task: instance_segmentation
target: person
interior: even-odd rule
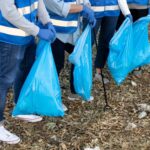
[[[127,0],[129,8],[130,8],[131,13],[133,17],[133,22],[134,22],[141,18],[142,17],[146,16],[147,14],[148,16],[148,11],[150,3],[149,0]],[[124,17],[122,13],[121,13],[119,17],[116,29],[120,29],[119,28],[123,22],[124,21]],[[140,78],[142,74],[141,67],[133,71],[133,73],[136,77]]]
[[[100,1],[90,0],[91,6],[92,9],[94,10],[96,19],[97,19],[97,23],[94,29],[92,41],[94,42],[94,36],[98,36],[98,48],[95,61],[96,74],[95,75],[94,80],[102,82],[102,78],[101,73],[106,63],[109,52],[109,43],[115,32],[116,27],[120,10],[120,8],[125,17],[129,17],[132,21],[132,17],[128,8],[126,0],[102,0]],[[104,78],[104,82],[105,84],[109,83],[109,80],[106,78]],[[84,19],[84,27],[86,24],[86,19]],[[94,31],[95,33],[97,35],[94,35]],[[100,33],[99,31],[100,29]]]
[[[148,9],[150,4],[149,0],[127,0],[129,8],[130,8],[131,13],[133,17],[133,21],[135,21],[142,17],[146,16],[148,13]],[[124,17],[122,13],[120,13],[120,14],[117,25],[117,29],[118,29],[124,20]]]
[[[57,70],[58,74],[59,75],[61,71],[64,66],[65,54],[66,50],[69,54],[72,53],[76,42],[80,35],[80,16],[85,16],[92,27],[94,27],[96,22],[96,20],[94,16],[94,12],[88,7],[90,3],[89,2],[88,0],[84,0],[82,5],[79,0],[63,0],[59,1],[55,0],[44,0],[47,10],[48,10],[51,17],[52,23],[54,24],[56,31],[56,37],[57,37],[54,43],[52,43],[52,50]],[[72,63],[71,67],[70,80],[70,89],[71,91],[67,98],[70,100],[78,100],[79,98],[76,93],[74,88],[73,81],[73,74],[74,66]],[[91,96],[90,100],[93,100],[93,97]]]
[[[55,39],[55,32],[54,28],[51,23],[49,15],[45,7],[43,0],[34,0],[30,1],[28,0],[24,1],[16,0],[0,0],[0,140],[9,144],[15,144],[19,142],[20,138],[14,134],[10,133],[4,126],[4,111],[6,103],[6,97],[8,89],[14,84],[15,90],[15,101],[16,103],[23,83],[22,79],[26,77],[28,71],[30,71],[25,69],[30,69],[35,57],[35,45],[34,41],[36,36],[42,39],[50,42]],[[34,115],[24,115],[16,116],[16,119],[20,119],[29,122],[37,122],[42,120],[42,117],[32,114]],[[48,28],[40,29],[36,24],[38,15],[38,19]],[[23,74],[24,71],[26,74]]]

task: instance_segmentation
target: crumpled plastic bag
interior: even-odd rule
[[[150,64],[150,44],[148,38],[148,25],[150,22],[150,16],[147,16],[140,19],[133,24],[132,24],[128,18],[124,21],[120,28],[115,34],[111,41],[110,42],[110,52],[108,58],[108,66],[112,76],[117,84],[119,85],[123,82],[130,72],[139,67],[148,64]]]
[[[75,65],[74,74],[74,85],[76,93],[80,95],[83,99],[87,101],[90,100],[92,85],[92,52],[91,35],[91,27],[88,25],[77,42],[73,52],[69,57],[69,61]]]
[[[49,42],[44,41],[40,41],[37,49],[38,55],[34,64],[24,84],[19,97],[18,102],[13,111],[13,116],[19,115],[36,114],[47,116],[64,116],[64,111],[62,105],[61,96],[61,92],[58,77],[55,66],[52,54],[51,48]]]
[[[132,22],[127,18],[123,23],[119,29],[115,34],[111,40],[110,43],[110,50],[108,58],[108,66],[112,76],[116,82],[117,84],[121,84],[124,79],[125,79],[129,72],[130,72],[131,68],[132,59],[134,54],[133,49],[133,33]]]
[[[138,67],[143,66],[149,64],[150,64],[150,46],[149,37],[148,28],[150,21],[150,15],[147,16],[140,19],[136,22],[133,25],[133,42],[135,43],[133,43],[135,51],[135,53],[132,64],[133,68],[134,69]]]

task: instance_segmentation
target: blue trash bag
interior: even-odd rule
[[[91,27],[88,25],[77,42],[73,52],[69,57],[69,61],[75,65],[74,74],[73,72],[74,78],[74,85],[76,93],[78,94],[86,101],[90,100],[92,85],[92,53],[91,36]]]
[[[133,42],[133,26],[131,21],[127,18],[123,23],[119,29],[115,34],[111,40],[110,43],[110,50],[107,62],[108,63],[108,67],[113,78],[118,85],[120,85],[126,77],[130,71],[132,67],[131,66],[132,60],[134,55]]]
[[[18,102],[13,111],[13,115],[15,116],[17,115],[36,114],[47,116],[64,116],[64,111],[62,105],[61,96],[61,92],[59,84],[58,76],[56,70],[52,54],[51,48],[49,42],[44,41],[40,41],[37,48],[38,56],[24,84],[19,97]]]
[[[133,59],[131,60],[133,60],[132,65],[133,66],[132,70],[138,67],[143,66],[149,64],[150,64],[150,46],[149,37],[148,28],[150,21],[150,15],[147,16],[142,18],[135,22],[133,26],[133,42],[135,54]]]

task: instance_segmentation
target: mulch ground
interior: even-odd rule
[[[139,104],[143,103],[150,104],[150,66],[142,67],[142,77],[140,78],[135,77],[133,74],[130,74],[126,81],[120,86],[116,85],[106,69],[104,73],[111,81],[106,87],[107,89],[107,93],[110,105],[112,107],[112,111],[103,112],[104,102],[104,98],[102,84],[98,82],[93,82],[93,91],[92,93],[95,98],[93,102],[83,103],[80,101],[74,101],[74,102],[67,100],[67,98],[69,91],[69,81],[68,64],[66,64],[65,68],[61,76],[61,84],[63,87],[62,95],[64,104],[68,107],[69,111],[67,113],[64,118],[58,118],[44,117],[43,121],[39,123],[27,123],[20,121],[12,119],[10,113],[13,106],[12,102],[13,96],[12,92],[9,92],[7,105],[6,112],[6,119],[7,117],[6,127],[11,131],[15,133],[20,136],[22,140],[20,144],[14,145],[9,145],[0,143],[0,149],[3,150],[84,150],[85,147],[91,147],[99,146],[101,150],[150,150],[150,115],[142,119],[138,119],[138,113],[136,104]],[[129,122],[137,125],[137,127],[130,130],[126,130],[126,126],[127,126]],[[136,82],[137,86],[132,86],[131,81]]]

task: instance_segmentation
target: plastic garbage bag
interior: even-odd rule
[[[132,25],[128,18],[126,19],[120,28],[118,32],[117,31],[110,43],[110,51],[108,59],[108,66],[112,75],[114,79],[117,84],[121,84],[130,72],[139,67],[145,65],[150,64],[150,45],[148,37],[148,26],[150,22],[150,17],[149,15],[147,16],[142,18],[137,21]]]
[[[13,115],[15,116],[17,115],[36,114],[48,116],[64,116],[64,112],[62,107],[61,94],[58,77],[55,66],[52,54],[50,45],[48,42],[44,41],[40,41],[37,48],[38,56],[24,84],[19,97],[18,102],[13,111]]]
[[[141,66],[145,65],[150,64],[150,46],[149,37],[148,28],[150,21],[150,15],[147,16],[140,19],[136,22],[134,23],[133,28],[133,42],[135,53],[132,64],[133,68],[134,69]]]
[[[119,29],[115,34],[111,40],[110,43],[110,50],[108,58],[108,66],[112,76],[116,82],[117,84],[121,84],[124,79],[125,79],[129,72],[130,72],[131,68],[132,59],[134,54],[133,47],[133,33],[132,22],[127,18],[123,23]]]
[[[88,25],[77,42],[73,52],[69,57],[69,61],[75,65],[74,74],[74,85],[76,93],[80,95],[83,99],[87,101],[90,100],[92,85],[92,53],[91,36],[91,29],[89,25]]]

